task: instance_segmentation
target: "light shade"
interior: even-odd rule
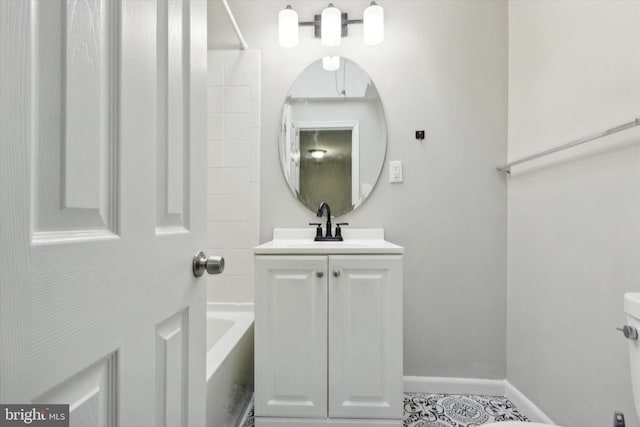
[[[309,152],[312,158],[319,160],[323,158],[327,151],[323,149],[310,149]]]
[[[340,45],[342,32],[341,27],[341,11],[330,3],[329,6],[322,11],[321,18],[321,45],[328,47],[334,47]]]
[[[290,48],[295,47],[298,43],[298,14],[289,5],[279,13],[279,43],[281,47]]]
[[[323,69],[327,71],[335,71],[339,69],[340,67],[340,57],[338,56],[326,56],[322,58],[322,61]]]
[[[368,45],[376,45],[381,43],[384,39],[384,12],[382,7],[371,1],[371,5],[365,9],[363,16],[364,34],[364,43]]]

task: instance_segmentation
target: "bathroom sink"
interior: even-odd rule
[[[273,240],[259,246],[254,249],[255,254],[372,254],[400,254],[404,253],[404,248],[384,240],[384,229],[344,229],[342,233],[345,241],[314,241],[315,229],[291,229],[275,228],[273,234]]]

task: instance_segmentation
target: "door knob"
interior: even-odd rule
[[[220,256],[213,256],[207,257],[204,252],[200,251],[193,258],[192,266],[194,277],[200,277],[204,274],[205,270],[209,274],[219,274],[224,271],[225,263],[224,258]]]
[[[340,274],[340,270],[334,270],[333,274],[335,278],[336,277],[339,277],[341,273]]]

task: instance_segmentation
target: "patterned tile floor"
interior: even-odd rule
[[[529,421],[507,398],[500,396],[458,395],[412,393],[404,393],[404,427],[474,427],[491,422],[510,421]],[[244,427],[254,427],[254,408],[252,400],[248,406],[247,410],[239,426]]]

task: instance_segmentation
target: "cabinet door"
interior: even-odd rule
[[[388,418],[401,419],[402,415],[402,256],[329,256],[329,416],[344,418]]]
[[[327,256],[256,256],[255,271],[255,303],[255,416],[306,417],[327,417]]]

